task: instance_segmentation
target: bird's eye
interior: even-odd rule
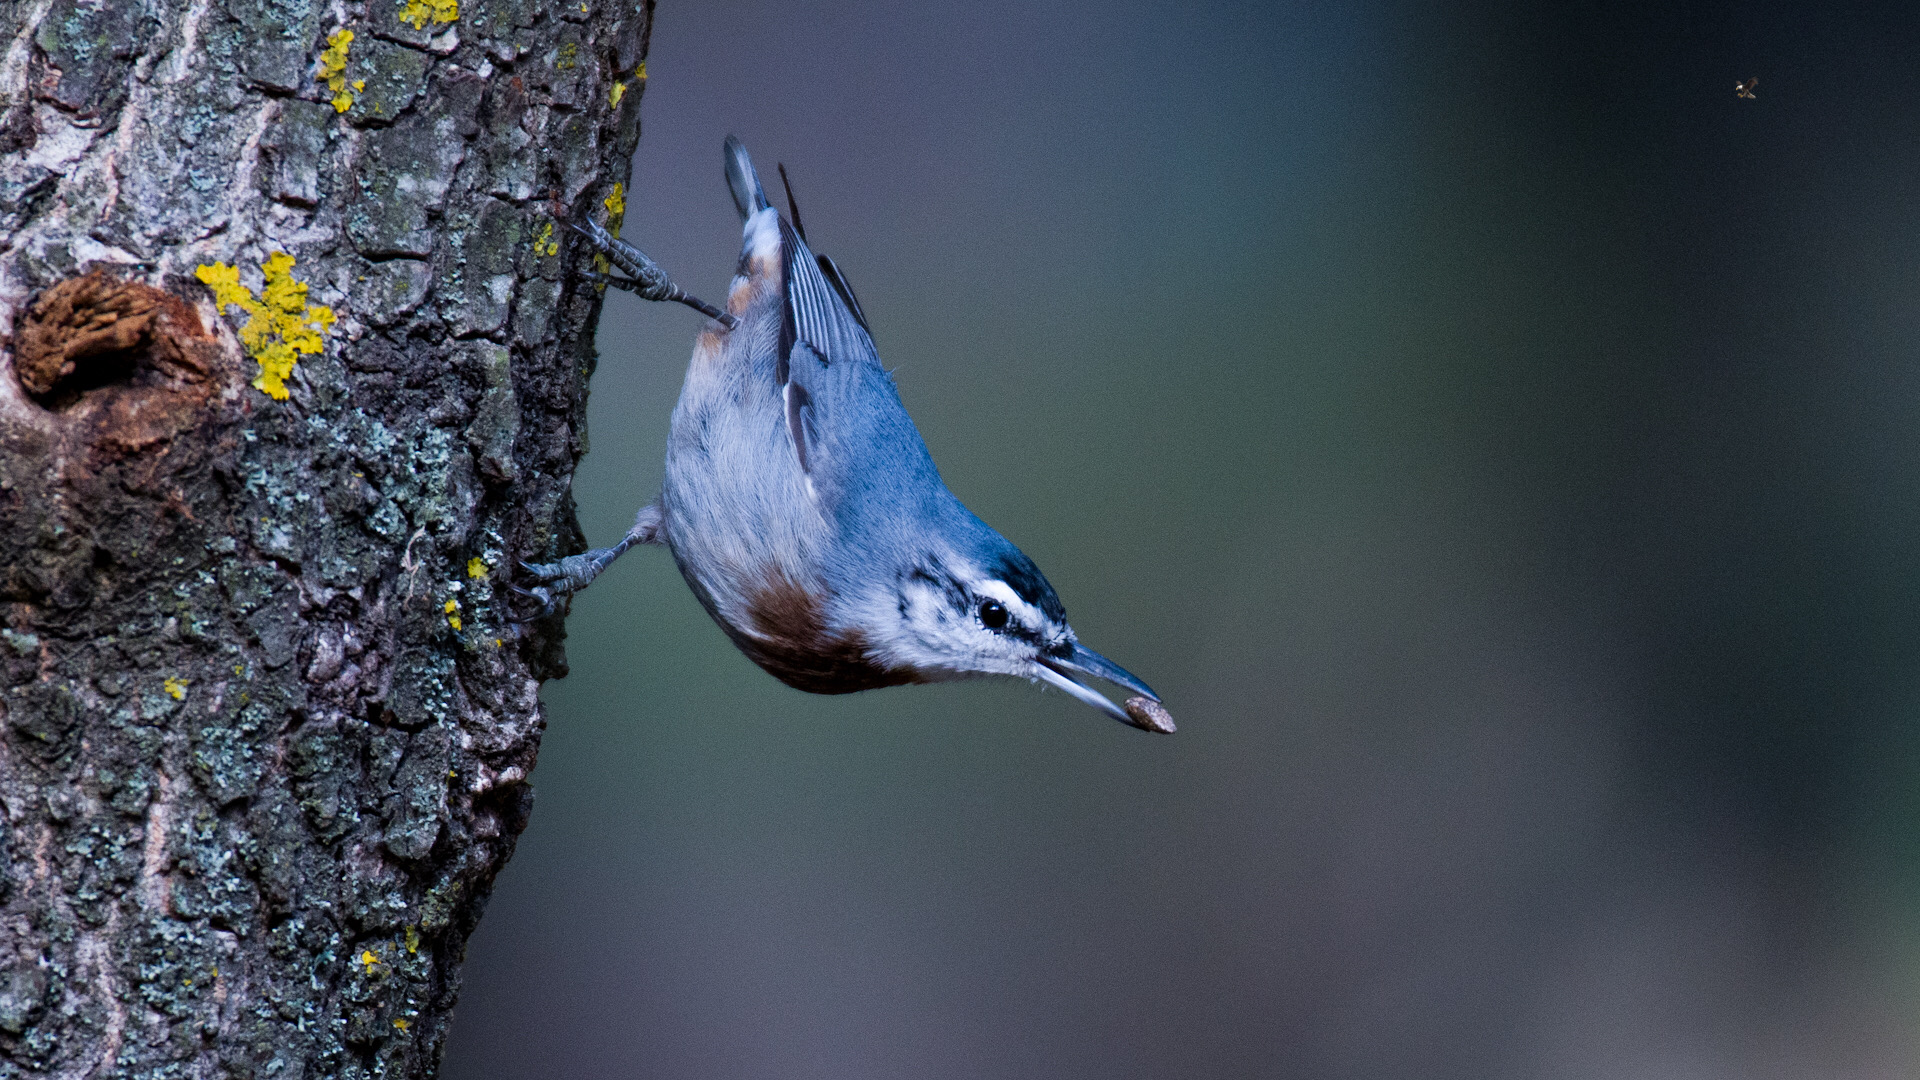
[[[999,602],[990,599],[982,601],[978,609],[978,615],[983,625],[990,629],[996,630],[1004,628],[1009,620],[1009,614],[1006,608]]]

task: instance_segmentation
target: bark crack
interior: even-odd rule
[[[52,0],[37,0],[28,11],[19,33],[10,42],[4,60],[0,60],[0,91],[17,100],[24,100],[28,93],[28,70],[33,38],[51,8]]]
[[[169,84],[180,84],[192,73],[192,61],[198,48],[201,29],[211,5],[211,0],[192,0],[185,9],[178,28],[179,45],[168,54],[171,69],[162,75],[162,80]]]
[[[147,906],[156,913],[172,915],[171,889],[172,883],[168,870],[167,836],[172,808],[171,789],[172,781],[167,771],[163,768],[156,770],[155,796],[148,806],[141,873],[141,879]]]
[[[75,1076],[88,1077],[104,1075],[113,1068],[120,1054],[128,1021],[128,1010],[124,1002],[125,988],[112,959],[111,943],[117,935],[121,919],[116,910],[99,932],[83,935],[76,947],[76,955],[83,965],[93,971],[92,983],[98,992],[97,998],[106,1005],[107,1025],[100,1038],[100,1053],[92,1064],[76,1072]]]

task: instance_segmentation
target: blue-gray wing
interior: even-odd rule
[[[879,362],[865,319],[837,267],[810,251],[784,218],[780,223],[786,294],[786,309],[782,351],[790,351],[793,342],[803,342],[830,365],[836,362]]]
[[[895,517],[931,499],[934,513],[959,504],[946,492],[924,443],[902,404],[892,378],[880,364],[863,310],[844,276],[830,259],[814,254],[790,223],[776,213],[780,241],[784,302],[772,366],[777,392],[783,397],[783,423],[809,491],[820,508],[837,516]],[[748,221],[771,208],[750,159],[738,140],[729,136],[726,146],[726,177],[741,217]]]
[[[831,261],[814,255],[784,218],[780,224],[786,302],[776,372],[785,399],[787,426],[802,469],[811,477],[822,454],[823,411],[837,412],[835,420],[847,434],[866,426],[859,410],[898,408],[897,399],[862,400],[876,373],[884,377],[864,316],[845,281]]]

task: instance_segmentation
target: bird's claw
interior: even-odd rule
[[[518,566],[537,583],[529,587],[510,582],[509,588],[515,595],[536,601],[540,606],[533,614],[514,618],[515,622],[524,623],[546,618],[555,614],[563,601],[584,587],[596,576],[600,568],[594,564],[593,552],[566,557],[551,563],[532,563],[521,559]]]
[[[509,620],[512,624],[521,625],[538,621],[553,616],[558,610],[560,601],[565,594],[557,596],[550,590],[544,587],[537,586],[529,588],[510,583],[509,589],[515,596],[536,601],[539,606],[530,613],[524,614],[515,613],[510,615]]]
[[[685,292],[649,257],[635,246],[611,234],[603,227],[589,218],[579,222],[569,222],[569,227],[584,238],[594,251],[627,276],[621,277],[598,270],[581,271],[580,275],[600,285],[621,288],[649,301],[680,303],[693,308],[731,330],[737,326],[737,317]]]

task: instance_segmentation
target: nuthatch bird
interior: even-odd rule
[[[671,424],[663,490],[617,544],[545,564],[522,564],[534,584],[518,590],[549,614],[635,544],[665,543],[700,603],[748,658],[791,687],[824,695],[982,675],[1009,675],[1050,684],[1117,719],[1148,731],[1172,732],[1174,723],[1152,690],[1134,675],[1080,644],[1053,589],[1029,557],[966,508],[947,488],[878,356],[860,303],[831,258],[810,251],[788,186],[789,222],[771,206],[744,147],[730,136],[725,147],[727,181],[744,222],[742,255],[723,312],[683,292],[643,253],[590,221],[575,230],[628,277],[595,276],[649,299],[679,301],[710,316],[700,332]],[[1087,685],[1080,676],[1101,678],[1133,693],[1123,707]]]

